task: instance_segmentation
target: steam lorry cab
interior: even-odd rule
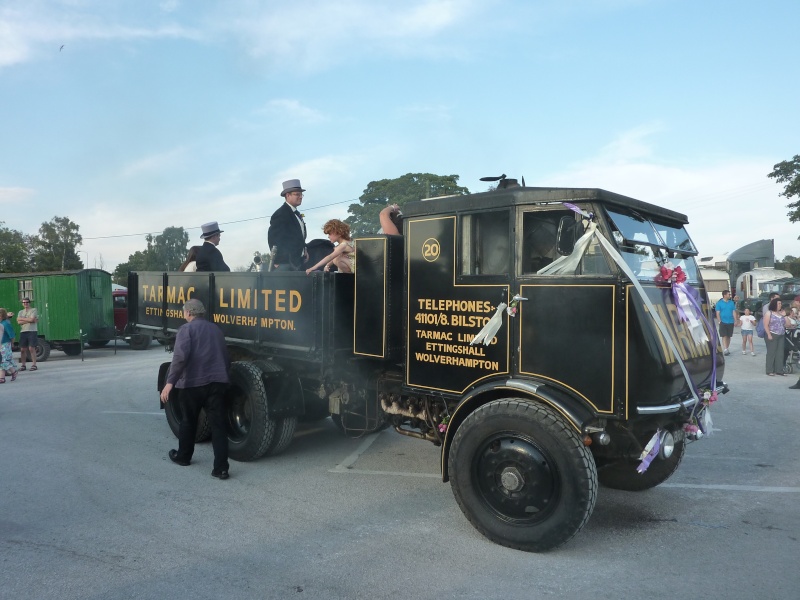
[[[404,205],[403,236],[374,235],[356,238],[356,274],[287,272],[227,273],[130,273],[129,320],[136,332],[169,341],[183,322],[181,306],[191,296],[206,304],[208,318],[222,327],[232,356],[231,383],[226,399],[230,457],[244,462],[280,452],[289,445],[298,419],[332,418],[345,433],[358,436],[390,426],[398,433],[441,445],[441,471],[464,514],[483,535],[502,545],[530,551],[548,550],[572,538],[591,517],[599,484],[630,491],[646,490],[666,481],[679,466],[688,442],[701,438],[708,425],[708,404],[728,388],[723,382],[724,359],[706,315],[705,299],[685,215],[600,189],[513,187],[477,194],[429,199]],[[168,402],[167,419],[177,436],[179,404]],[[170,363],[161,365],[157,389],[163,388]],[[203,414],[197,437],[209,435]]]

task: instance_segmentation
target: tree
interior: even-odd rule
[[[37,272],[52,271],[62,271],[83,268],[83,264],[76,251],[76,247],[82,244],[82,237],[79,233],[79,226],[71,221],[66,217],[55,216],[51,221],[43,223],[39,229],[39,235],[32,237],[33,254],[32,263],[32,270]]]
[[[785,161],[775,164],[772,171],[767,177],[775,179],[777,183],[781,183],[786,184],[783,192],[778,194],[787,198],[798,197],[798,200],[787,205],[791,210],[788,214],[791,222],[795,222],[800,221],[800,155],[795,155],[792,160]]]
[[[176,271],[186,258],[189,239],[188,233],[181,227],[168,227],[159,235],[154,237],[148,233],[146,237],[149,262],[147,266],[149,270]]]
[[[127,286],[128,284],[128,273],[132,271],[142,271],[146,270],[147,257],[145,253],[146,252],[138,251],[128,257],[128,261],[124,263],[119,263],[112,273],[112,281],[118,285]]]
[[[114,282],[120,285],[127,285],[128,271],[176,271],[183,262],[187,254],[187,247],[189,240],[189,236],[182,227],[166,227],[161,235],[153,236],[149,233],[146,237],[147,247],[144,251],[138,251],[128,257],[128,262],[118,264],[112,275]]]
[[[2,226],[4,222],[0,221],[0,272],[9,273],[16,273],[25,272],[30,270],[30,246],[31,242],[30,237],[16,230]]]
[[[464,195],[469,193],[468,189],[457,184],[459,175],[442,176],[428,173],[410,173],[397,178],[370,182],[359,199],[360,204],[351,204],[347,211],[352,215],[345,220],[350,226],[353,235],[365,235],[373,233],[379,229],[379,212],[389,204],[398,204],[401,208],[408,202],[433,197],[447,195]]]

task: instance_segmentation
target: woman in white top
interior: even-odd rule
[[[185,272],[197,272],[196,261],[197,253],[201,246],[193,246],[189,249],[186,260],[181,265],[178,270]]]

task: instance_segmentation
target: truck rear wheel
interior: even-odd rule
[[[226,424],[228,431],[230,458],[242,462],[252,461],[264,455],[269,449],[275,434],[275,423],[268,416],[268,400],[261,369],[249,362],[234,362],[231,366],[230,376],[231,382],[226,397]]]
[[[459,427],[453,439],[449,457],[449,468],[453,493],[465,516],[487,538],[501,545],[521,550],[538,552],[548,550],[566,542],[582,529],[593,511],[597,494],[597,472],[593,458],[576,431],[564,418],[549,407],[517,399],[500,399],[482,406],[469,415]]]
[[[280,453],[286,449],[290,444],[293,438],[298,420],[296,416],[293,416],[276,419],[272,419],[275,429],[275,433],[265,455],[275,455]],[[279,373],[283,370],[271,361],[255,361],[253,364],[261,370],[264,376],[268,378],[270,373]]]
[[[63,352],[69,356],[75,356],[80,355],[81,351],[81,343],[66,343],[62,344],[62,348]]]
[[[598,468],[598,480],[603,486],[613,489],[636,492],[650,489],[657,486],[667,480],[677,469],[685,455],[685,441],[676,442],[672,455],[668,459],[655,458],[646,471],[641,474],[637,473],[636,469],[640,461],[625,461]]]
[[[49,357],[51,349],[50,344],[46,340],[42,338],[38,338],[37,346],[35,350],[37,362],[42,362],[46,361]]]

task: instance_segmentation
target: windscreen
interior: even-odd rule
[[[680,266],[690,282],[699,282],[698,270],[694,257],[698,252],[684,227],[649,219],[633,211],[629,213],[607,210],[612,226],[612,235],[621,254],[639,280],[653,280],[659,274],[661,266],[669,262],[675,267]]]

